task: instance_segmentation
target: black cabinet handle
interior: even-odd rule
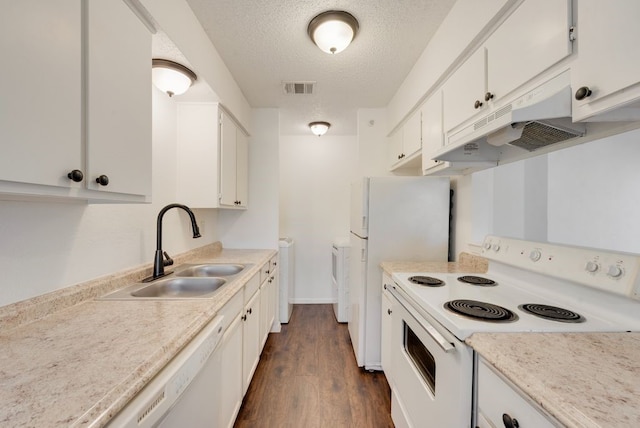
[[[80,182],[82,181],[84,177],[82,172],[80,170],[74,169],[76,170],[73,170],[69,173],[67,175],[68,178],[75,182]]]
[[[100,175],[97,179],[96,177],[96,183],[100,184],[102,186],[106,186],[109,184],[109,180],[108,176],[104,175]]]
[[[251,314],[252,312],[252,308],[249,308],[247,311],[248,314]]]
[[[505,428],[519,428],[519,424],[517,420],[518,419],[513,418],[509,415],[505,413],[502,417]]]
[[[392,310],[391,309],[387,309],[388,316],[389,315],[393,314],[392,313]]]
[[[579,101],[584,99],[588,97],[592,94],[592,92],[589,87],[583,86],[578,89],[575,94],[575,99]]]
[[[485,101],[488,101],[494,98],[494,94],[493,94],[490,92],[486,92],[484,97]]]
[[[247,317],[248,316],[244,315],[241,317],[242,321],[246,321]]]
[[[483,104],[480,100],[476,100],[474,104],[474,108],[476,109],[480,108]]]

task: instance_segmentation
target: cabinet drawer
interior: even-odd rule
[[[551,417],[546,415],[533,403],[527,400],[489,367],[485,361],[480,359],[478,365],[478,421],[492,424],[484,426],[503,426],[503,414],[509,415],[512,419],[516,419],[521,428],[542,428],[562,426],[558,423],[552,422]]]
[[[223,331],[225,331],[235,318],[242,310],[244,305],[242,292],[238,292],[222,307],[218,314],[224,316],[222,323]]]
[[[244,304],[248,303],[257,290],[259,289],[260,285],[261,274],[256,273],[246,284],[244,288]]]

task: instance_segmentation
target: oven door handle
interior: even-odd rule
[[[409,313],[422,328],[432,337],[445,353],[455,352],[455,346],[431,325],[422,321],[422,317],[417,312],[409,302],[407,297],[403,296],[403,290],[399,289],[394,285],[386,288]]]

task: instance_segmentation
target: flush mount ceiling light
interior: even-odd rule
[[[319,137],[323,135],[327,132],[331,125],[329,122],[320,121],[317,121],[309,123],[309,127],[311,131],[314,135],[319,136]]]
[[[355,37],[359,28],[358,22],[354,16],[344,11],[337,11],[333,10],[324,12],[318,15],[311,20],[308,26],[308,32],[309,36],[318,47],[323,51],[330,54],[338,53],[344,50],[351,42]]]
[[[176,62],[164,59],[152,59],[152,80],[155,86],[170,96],[182,94],[187,91],[192,84],[198,79],[195,73],[188,68]]]

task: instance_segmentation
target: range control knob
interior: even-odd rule
[[[624,271],[623,270],[620,266],[614,265],[610,265],[607,272],[607,275],[612,278],[619,278],[623,275]]]
[[[488,251],[489,250],[491,249],[491,244],[490,242],[486,242],[484,245],[484,249]]]
[[[529,257],[533,262],[535,262],[539,261],[542,255],[542,254],[540,251],[540,250],[535,249],[530,252]]]
[[[498,252],[500,249],[500,245],[498,244],[493,244],[491,248],[492,248],[494,252]]]
[[[589,261],[585,266],[585,270],[590,273],[595,273],[599,270],[600,266],[596,262],[592,261]]]

